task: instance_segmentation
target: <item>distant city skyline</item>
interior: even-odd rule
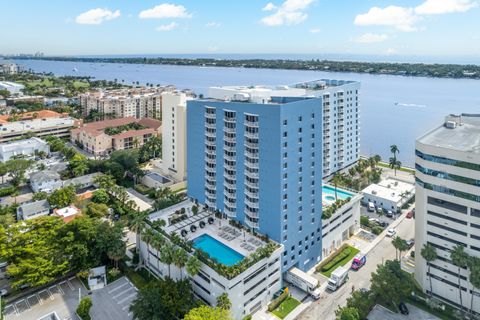
[[[95,55],[224,53],[251,54],[325,54],[403,56],[471,56],[480,54],[480,12],[478,0],[461,0],[361,1],[347,0],[342,2],[334,1],[306,0],[221,2],[184,0],[164,2],[158,1],[120,1],[94,0],[65,3],[59,0],[47,1],[10,2],[2,7],[8,8],[8,14],[3,15],[0,24],[4,30],[11,30],[3,35],[0,54],[34,53],[39,51],[49,55]]]

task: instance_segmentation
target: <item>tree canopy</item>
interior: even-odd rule
[[[234,320],[231,316],[229,310],[225,309],[217,307],[218,308],[214,308],[207,306],[200,306],[189,311],[189,313],[185,315],[184,320]]]

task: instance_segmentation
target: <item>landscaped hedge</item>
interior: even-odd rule
[[[141,184],[136,184],[134,188],[136,191],[144,195],[150,194],[149,193],[151,189]]]
[[[81,319],[84,320],[91,320],[91,317],[89,313],[92,306],[92,302],[90,297],[87,296],[87,297],[82,298],[77,308],[76,312]]]
[[[277,308],[282,302],[290,296],[288,290],[285,290],[280,296],[272,301],[268,306],[268,311],[271,312]]]
[[[14,193],[15,191],[15,187],[11,186],[9,187],[8,187],[0,189],[0,197],[3,197],[8,196]]]
[[[332,255],[328,258],[323,261],[318,265],[316,270],[317,272],[321,272],[323,267],[331,261],[340,253],[344,250],[349,247],[348,244],[343,244],[336,252],[336,253]]]
[[[322,272],[326,272],[332,268],[339,262],[345,258],[351,253],[351,249],[349,248],[345,248],[344,250],[339,253],[339,254],[334,256],[331,261],[330,261],[323,266],[322,266],[321,270]]]

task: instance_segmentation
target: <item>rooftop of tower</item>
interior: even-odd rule
[[[416,140],[423,144],[464,152],[479,154],[480,152],[480,114],[467,114],[453,115],[453,114],[446,117],[444,123]]]

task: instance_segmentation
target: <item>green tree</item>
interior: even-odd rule
[[[129,227],[132,232],[135,232],[136,236],[136,250],[137,254],[139,252],[140,238],[140,237],[146,226],[146,224],[145,220],[147,219],[148,213],[144,212],[139,212],[132,217],[129,222]],[[140,257],[142,256],[141,254]]]
[[[48,194],[46,192],[40,191],[41,192],[34,193],[32,197],[32,200],[36,201],[40,200],[44,200],[48,198]]]
[[[227,293],[225,292],[216,298],[217,307],[223,309],[230,310],[232,306],[232,304]]]
[[[456,245],[450,252],[450,258],[455,266],[457,266],[458,270],[457,275],[458,273],[458,282],[459,298],[461,309],[462,314],[464,309],[463,305],[462,292],[460,273],[461,273],[461,268],[465,268],[465,270],[468,266],[469,260],[469,255],[464,251],[464,247],[461,245]]]
[[[337,320],[359,320],[361,319],[359,315],[359,313],[357,309],[352,307],[345,307],[341,308],[335,312]]]
[[[131,304],[129,309],[133,314],[134,319],[142,320],[163,319],[182,319],[195,305],[193,294],[189,281],[185,280],[176,282],[169,278],[164,280],[160,280],[150,283],[140,290],[136,298]]]
[[[101,188],[94,191],[93,194],[92,201],[96,203],[98,203],[105,204],[109,202],[110,198],[108,194],[105,190],[106,189]]]
[[[373,296],[370,291],[364,292],[357,290],[355,290],[347,300],[347,307],[356,308],[358,312],[360,319],[366,319],[368,315],[372,309],[375,304],[374,294]]]
[[[185,315],[184,320],[233,320],[230,313],[227,309],[218,308],[214,308],[207,306],[201,306],[190,310],[188,314]]]
[[[90,217],[98,218],[102,218],[107,216],[109,212],[108,210],[108,206],[102,203],[98,203],[92,202],[87,205],[86,210],[86,214]]]
[[[150,267],[151,269],[150,262],[150,246],[155,240],[156,232],[154,231],[150,228],[145,228],[142,232],[141,239],[142,237],[143,242],[145,242],[147,246],[147,270],[151,273]]]
[[[342,175],[338,173],[334,173],[332,180],[331,180],[334,186],[335,198],[335,200],[338,200],[337,193],[337,188],[339,184],[343,181]]]
[[[398,236],[397,236],[393,239],[392,244],[395,248],[396,252],[396,259],[399,260],[400,260],[402,252],[408,250],[408,246],[406,240],[403,239]]]
[[[410,275],[401,270],[400,262],[397,260],[392,261],[388,260],[384,265],[379,265],[375,273],[372,273],[371,286],[371,291],[377,298],[379,303],[385,305],[389,305],[395,308],[398,303],[404,298],[409,296],[414,288],[413,282]]]
[[[176,267],[180,269],[181,277],[182,280],[183,278],[183,268],[185,267],[188,260],[188,255],[186,251],[182,248],[179,247],[175,248],[173,263]]]
[[[195,256],[190,256],[186,264],[186,270],[189,275],[193,277],[199,273],[202,265],[200,260]]]
[[[433,289],[432,285],[431,272],[430,274],[431,266],[431,262],[435,261],[437,259],[437,255],[436,250],[432,245],[427,243],[426,245],[425,243],[421,250],[421,256],[426,260],[428,267],[428,272],[429,276],[428,276],[430,284],[430,288],[429,295],[432,296],[432,289]]]
[[[117,239],[117,240],[111,243],[107,251],[107,254],[110,259],[114,261],[115,268],[119,269],[118,268],[118,262],[125,256],[126,246],[125,242],[121,239]]]
[[[73,202],[76,196],[75,186],[66,186],[68,187],[61,188],[54,191],[48,198],[48,202],[49,202],[51,206],[61,208],[68,206]]]
[[[6,163],[1,162],[0,165],[0,175],[2,178],[2,185],[4,182],[4,176],[8,173],[8,169]]]
[[[175,256],[175,252],[176,254],[175,248],[172,244],[168,243],[167,243],[162,247],[162,251],[160,251],[160,261],[168,265],[168,278],[172,277],[171,276],[171,266],[174,262]]]
[[[6,168],[11,178],[11,184],[16,188],[18,188],[21,183],[25,181],[25,176],[24,176],[27,169],[32,165],[32,161],[31,160],[21,159],[12,159],[6,162]]]
[[[90,320],[91,318],[90,314],[90,310],[92,306],[92,301],[90,297],[88,296],[86,296],[81,299],[79,304],[76,310],[77,314],[79,315],[82,320]]]

